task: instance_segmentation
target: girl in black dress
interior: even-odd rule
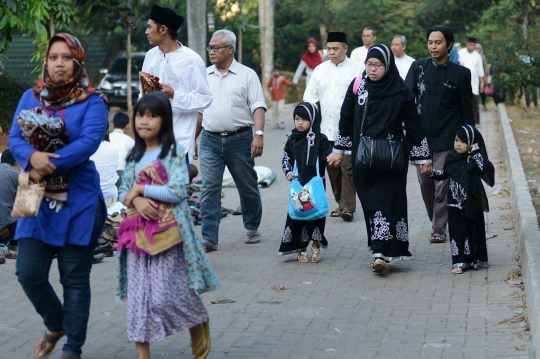
[[[320,132],[320,115],[315,105],[308,102],[301,102],[294,110],[293,117],[295,126],[285,145],[284,154],[282,161],[282,168],[287,180],[291,181],[296,176],[293,174],[295,162],[297,166],[299,182],[304,185],[310,181],[316,174],[316,161],[319,160],[319,174],[324,180],[324,175],[327,156],[331,153],[332,149],[326,136]],[[324,235],[325,223],[325,218],[310,221],[294,220],[288,215],[279,251],[281,255],[297,253],[297,258],[299,262],[305,263],[309,262],[307,247],[310,241],[313,241],[311,261],[316,264],[321,261],[320,247],[326,248],[328,243]]]
[[[494,165],[489,161],[483,137],[477,129],[469,124],[458,129],[455,136],[454,149],[447,154],[443,169],[433,169],[431,177],[436,180],[450,179],[447,201],[448,220],[453,269],[453,274],[461,274],[466,269],[472,267],[477,268],[478,264],[487,264],[488,259],[484,217],[483,212],[489,212],[488,200],[481,179],[492,188],[494,184]]]

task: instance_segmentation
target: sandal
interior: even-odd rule
[[[308,252],[304,250],[304,251],[299,252],[297,255],[297,261],[301,263],[308,263],[309,261],[308,256]]]
[[[330,213],[330,217],[340,217],[341,215],[341,210],[338,208],[337,208]]]
[[[52,353],[58,341],[65,335],[64,331],[59,332],[55,334],[49,334],[45,331],[40,341],[34,350],[34,358],[39,359],[44,359],[49,357]],[[42,356],[39,355],[39,352],[44,349],[46,344],[51,344],[50,349],[48,353]]]
[[[200,338],[197,344],[195,345],[194,346],[192,342],[191,349],[192,347],[193,358],[198,359],[206,359],[210,351],[211,345],[211,341],[209,325],[209,318],[208,320],[202,323],[203,327],[203,333]],[[199,349],[205,340],[206,340],[205,347],[206,345],[206,347],[203,353],[202,352],[200,356],[195,356],[195,352]]]
[[[248,231],[246,234],[245,244],[255,244],[260,242],[260,234],[258,231],[254,232]],[[256,237],[255,239],[252,237]]]
[[[455,274],[463,274],[463,269],[460,267],[452,269],[452,273]]]
[[[218,245],[216,244],[214,244],[206,240],[204,240],[201,242],[204,248],[205,253],[207,253],[215,251],[218,249]]]
[[[318,247],[316,247],[312,245],[312,253],[311,262],[314,263],[319,263],[322,259],[322,257],[320,253],[320,246]]]
[[[444,243],[445,241],[445,239],[443,235],[433,233],[430,239],[431,244],[432,243]]]
[[[388,264],[383,260],[379,258],[376,258],[374,262],[370,263],[370,265],[372,268],[373,272],[378,273],[382,273],[386,270],[388,269]]]
[[[341,214],[341,218],[347,221],[352,221],[354,217],[354,215],[352,211],[348,210],[343,210]]]

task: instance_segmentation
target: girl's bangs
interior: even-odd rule
[[[144,116],[144,115],[147,111],[151,114],[155,116],[163,116],[160,112],[160,104],[155,101],[151,101],[146,97],[148,96],[144,96],[140,99],[139,99],[135,106],[134,110],[134,114],[137,115]]]

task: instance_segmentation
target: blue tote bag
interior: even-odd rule
[[[298,179],[296,178],[291,181],[289,201],[288,212],[289,215],[292,219],[297,220],[311,221],[326,217],[329,211],[329,205],[322,179],[319,174],[319,158],[316,159],[316,171],[317,175],[312,178],[309,182],[302,186]],[[297,178],[298,174],[297,163],[295,162],[293,173]]]

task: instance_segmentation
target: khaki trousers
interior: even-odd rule
[[[447,205],[447,195],[449,180],[440,181],[436,181],[420,173],[420,166],[417,164],[417,174],[420,185],[422,197],[429,217],[432,222],[432,230],[433,234],[438,234],[446,238],[446,229],[448,220]],[[444,164],[445,158],[449,151],[433,151],[432,153],[433,169],[442,169]]]
[[[279,125],[284,123],[283,117],[285,100],[280,100],[276,101],[272,101],[272,121],[275,125]],[[294,124],[293,122],[293,126],[294,128]]]
[[[356,209],[356,193],[354,185],[352,165],[352,155],[344,155],[342,162],[340,167],[326,166],[328,177],[330,181],[335,201],[339,204],[339,208],[341,211],[346,210],[352,211],[354,213]],[[333,142],[329,143],[333,146]]]

